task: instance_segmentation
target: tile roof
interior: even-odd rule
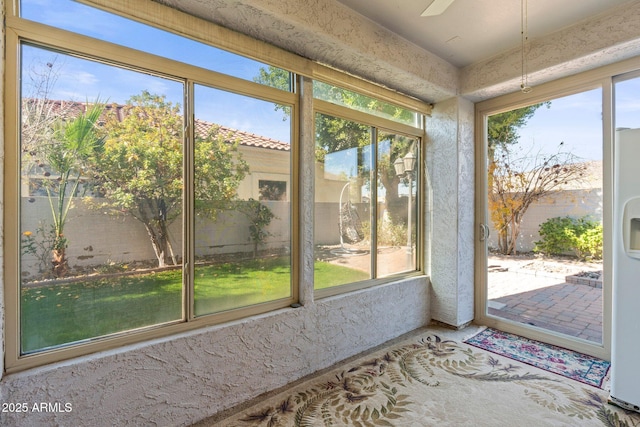
[[[240,145],[245,146],[285,151],[289,151],[291,148],[290,144],[285,142],[252,133],[239,130],[195,118],[195,131],[197,135],[202,136],[206,135],[210,131],[212,127],[218,127],[220,132],[229,140],[236,139]],[[82,102],[50,100],[46,103],[54,115],[60,116],[65,118],[75,116],[85,112],[90,104]],[[122,120],[124,117],[123,105],[117,104],[107,104],[105,107],[105,112],[114,111],[118,120]],[[26,99],[27,103],[31,101],[36,101],[33,99]]]
[[[219,125],[202,120],[196,118],[195,123],[195,130],[197,135],[206,135],[212,127],[219,127],[218,131],[223,133],[228,139],[237,139],[240,145],[286,151],[290,150],[290,144],[277,140],[247,132]]]

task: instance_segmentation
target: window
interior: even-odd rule
[[[290,130],[290,114],[285,114],[285,119],[262,121],[265,128],[260,132],[281,136],[279,149],[270,148],[273,140],[246,132],[235,130],[231,126],[248,111],[257,122],[261,116],[269,117],[274,110],[274,104],[196,84],[195,91],[195,113],[197,130],[194,153],[195,235],[195,273],[194,277],[195,315],[200,316],[272,301],[290,298],[292,294],[290,253],[285,249],[291,246],[291,207],[288,201],[255,200],[250,194],[251,174],[289,174],[291,169]],[[289,112],[289,106],[277,105],[277,109]]]
[[[123,46],[167,58],[172,60],[256,82],[287,91],[292,91],[292,78],[289,72],[209,45],[156,28],[70,0],[20,0],[20,15],[24,18]],[[260,70],[271,70],[271,74]],[[264,78],[270,76],[277,76],[277,78]]]
[[[7,294],[17,302],[6,324],[17,333],[7,366],[13,369],[105,348],[106,342],[137,334],[142,338],[186,329],[188,324],[211,324],[287,306],[296,301],[291,260],[293,216],[286,190],[293,169],[292,116],[298,97],[283,85],[275,87],[266,80],[290,81],[291,73],[72,2],[56,7],[57,13],[40,13],[54,4],[45,3],[41,10],[24,0],[21,13],[26,17],[71,30],[101,38],[100,25],[89,26],[68,17],[82,15],[86,20],[112,22],[115,28],[136,30],[142,37],[128,37],[126,41],[108,39],[123,46],[76,43],[72,32],[55,47],[45,42],[48,28],[30,22],[30,36],[11,39],[19,60],[13,62],[20,85],[15,92],[17,125],[8,139],[20,141],[19,147],[9,148],[15,166],[6,170],[10,188],[17,188],[5,212],[5,227],[15,229],[16,262],[7,268],[6,280],[18,286]],[[217,68],[234,78],[212,71],[209,63],[190,64],[178,54],[198,48],[199,58],[217,56]],[[155,36],[167,42],[164,58],[131,50],[137,48],[153,53]],[[260,197],[252,191],[259,176],[261,180]]]
[[[182,319],[182,281],[180,269],[165,269],[160,276],[151,276],[159,267],[178,266],[182,251],[183,232],[178,219],[182,213],[182,166],[183,116],[180,104],[184,89],[183,83],[54,52],[31,45],[22,45],[22,72],[20,233],[21,319],[21,352],[25,354],[126,330]],[[76,76],[90,73],[96,79],[90,85],[100,85],[100,97],[87,91],[81,101],[63,95],[79,88]],[[129,94],[100,76],[120,75],[120,79],[138,83],[139,90]],[[162,87],[163,92],[152,94],[141,88]]]
[[[342,106],[396,122],[419,128],[421,128],[421,116],[418,112],[387,102],[343,88],[320,81],[313,81],[313,94],[315,98],[321,100],[337,105]]]
[[[259,183],[259,200],[264,200],[281,201],[286,200],[286,191],[287,185],[286,181],[260,180]]]
[[[366,286],[366,280],[419,271],[418,214],[421,174],[420,160],[421,156],[420,130],[403,128],[415,135],[388,130],[368,123],[383,123],[380,119],[317,102],[320,108],[355,117],[351,119],[326,112],[317,112],[315,116],[316,153],[315,182],[315,289],[330,293],[340,292],[339,286],[356,283]],[[401,127],[390,121],[384,121],[386,126]]]
[[[158,16],[160,29],[70,0],[25,0],[7,5],[6,141],[19,141],[5,146],[4,228],[5,232],[6,368],[12,372],[113,347],[288,307],[298,299],[298,260],[302,252],[297,237],[298,169],[312,165],[298,165],[297,132],[309,123],[300,110],[293,72],[219,48],[207,30],[211,24],[178,15]],[[316,130],[316,248],[321,256],[316,264],[316,288],[347,290],[349,283],[368,285],[376,279],[420,271],[420,203],[422,114],[413,111],[418,103],[359,80],[366,95],[314,81]],[[256,58],[280,61],[305,72],[322,69],[331,81],[343,77],[293,55],[262,43],[259,47],[229,31],[220,43],[230,50],[230,40],[238,41],[237,51]],[[112,9],[142,16],[149,12],[131,3],[117,1]],[[149,1],[147,8],[165,7]],[[341,265],[351,255],[354,264]],[[192,38],[175,34],[179,28]]]

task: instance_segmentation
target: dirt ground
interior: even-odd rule
[[[510,255],[490,254],[488,258],[488,270],[493,271],[503,269],[507,269],[511,271],[520,270],[529,270],[533,272],[543,272],[549,275],[565,276],[572,275],[576,275],[588,272],[598,272],[602,270],[602,261],[596,262],[587,262],[581,261],[574,257],[565,256],[551,257],[547,257],[531,253],[524,253],[526,254]]]

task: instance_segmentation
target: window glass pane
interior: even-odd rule
[[[195,176],[195,309],[196,315],[203,315],[290,297],[291,293],[291,226],[290,203],[286,188],[290,187],[291,163],[291,107],[267,102],[198,85],[195,89],[196,138],[194,158]],[[279,183],[271,190],[265,190],[270,183]],[[267,193],[279,195],[273,198],[263,196]]]
[[[182,234],[181,219],[183,176],[182,164],[183,114],[179,101],[184,98],[182,83],[61,54],[30,46],[22,46],[22,77],[20,222],[21,242],[21,351],[26,353],[128,330],[182,319]]]
[[[345,89],[314,80],[313,85],[313,93],[315,98],[319,99],[352,109],[368,113],[373,115],[416,127],[420,127],[419,114],[408,109]]]
[[[373,167],[373,158],[370,127],[344,119],[318,113],[316,119],[315,212],[315,246],[316,250],[315,279],[315,288],[319,289],[372,278],[371,267],[371,239],[372,215],[371,178]]]
[[[417,139],[391,133],[380,132],[378,136],[378,180],[377,184],[379,212],[377,231],[377,269],[378,277],[416,269],[416,234],[417,206],[416,199],[417,191],[418,161],[419,156],[418,149],[419,145]]]
[[[162,30],[70,0],[21,0],[21,17],[66,30],[182,62],[247,80],[254,81],[286,91],[291,91],[290,73],[275,67],[269,67],[262,63]],[[271,70],[279,78],[267,78],[261,70]]]
[[[603,193],[603,132],[602,87],[490,115],[487,121],[487,162],[485,171],[487,178],[486,204],[490,231],[486,239],[488,249],[485,314],[597,343],[603,343],[603,306],[602,279],[608,272],[603,270],[603,240],[607,231],[603,227],[604,202]]]
[[[615,124],[616,128],[626,128],[635,129],[640,128],[640,105],[638,102],[638,95],[640,92],[640,78],[634,78],[616,82],[615,87],[616,112],[615,119]]]

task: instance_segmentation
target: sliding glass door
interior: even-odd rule
[[[546,97],[507,108],[488,109],[482,116],[478,130],[484,135],[478,171],[478,255],[476,278],[479,292],[476,306],[477,318],[481,323],[603,357],[609,352],[605,347],[608,315],[604,308],[604,293],[607,283],[605,240],[609,212],[607,204],[609,165],[608,149],[610,143],[604,132],[606,125],[603,121],[603,86],[592,86],[585,90],[556,97]]]

